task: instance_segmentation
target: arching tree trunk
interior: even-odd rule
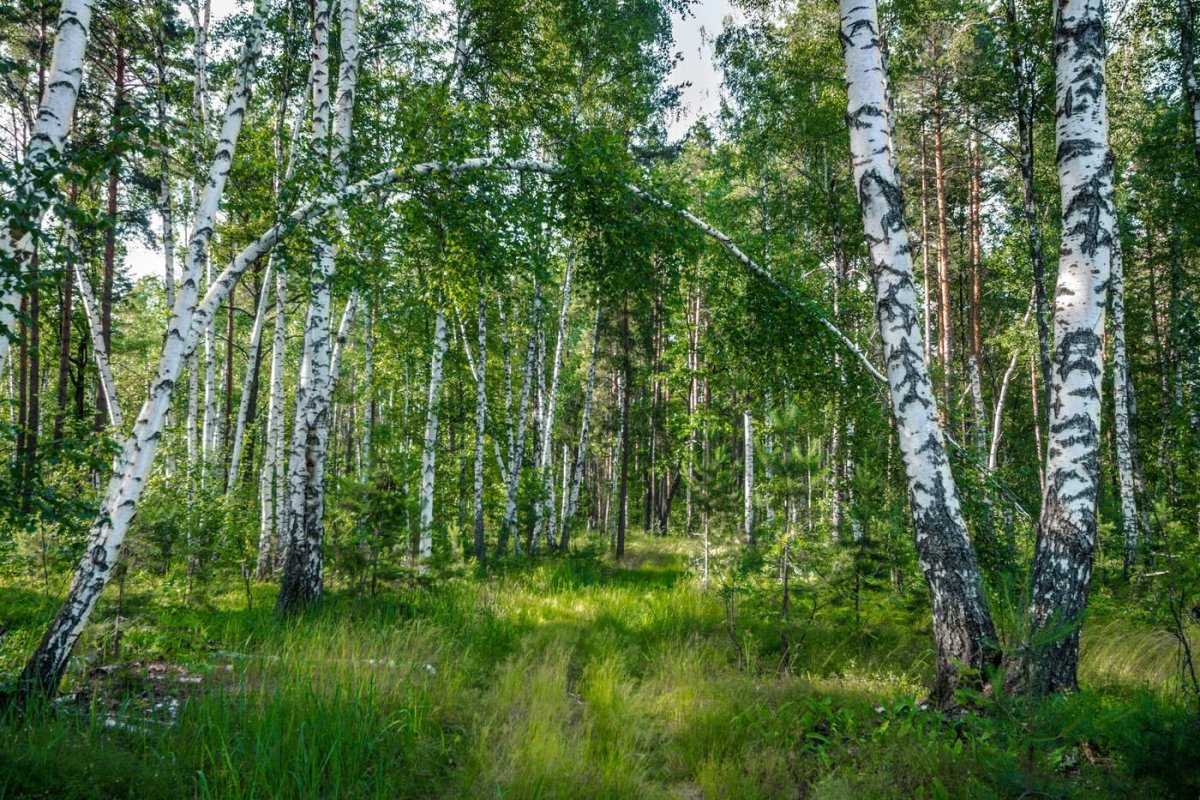
[[[844,52],[848,90],[848,120],[854,178],[869,250],[892,410],[907,479],[918,556],[932,596],[936,678],[932,696],[940,702],[951,702],[953,690],[965,681],[959,667],[979,671],[993,656],[989,650],[995,634],[982,588],[982,582],[949,464],[933,391],[923,357],[909,242],[902,206],[902,198],[891,141],[886,78],[875,0],[841,0],[840,34]]]

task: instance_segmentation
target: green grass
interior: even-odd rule
[[[107,593],[64,687],[84,698],[65,709],[39,708],[0,722],[0,798],[372,798],[379,797],[628,798],[1118,797],[1195,796],[1200,788],[1200,731],[1167,685],[1174,652],[1161,638],[1115,616],[1088,622],[1081,678],[1093,689],[1011,715],[1012,703],[955,720],[915,706],[930,675],[926,611],[909,596],[872,595],[860,628],[851,609],[832,604],[807,624],[797,611],[790,668],[780,669],[778,624],[769,584],[741,596],[732,632],[719,587],[704,588],[686,566],[693,543],[638,536],[620,567],[593,550],[529,564],[505,563],[488,577],[450,576],[424,586],[393,587],[375,599],[336,589],[317,612],[285,623],[272,614],[273,586],[254,586],[252,609],[240,584],[188,604],[168,580],[130,577],[122,600],[120,653],[112,653],[116,592]],[[12,678],[54,605],[33,587],[0,585],[0,603],[12,632],[0,651],[0,671]],[[140,721],[171,696],[183,703],[176,724]],[[171,665],[167,679],[149,676],[146,662]],[[141,662],[96,678],[93,666]]]

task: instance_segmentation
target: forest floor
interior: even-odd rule
[[[1087,624],[1081,693],[1030,704],[1019,698],[978,698],[983,711],[945,715],[919,706],[929,671],[927,616],[918,590],[865,597],[861,614],[834,601],[814,615],[799,595],[789,623],[790,663],[782,666],[779,612],[769,593],[700,582],[690,560],[695,542],[638,536],[620,566],[597,548],[527,564],[505,563],[486,577],[463,573],[423,585],[389,586],[375,596],[335,585],[320,610],[284,624],[272,614],[273,586],[230,583],[223,592],[185,599],[179,584],[146,577],[109,592],[80,646],[60,702],[0,720],[0,798],[388,798],[393,797],[610,798],[1194,797],[1200,789],[1200,729],[1164,684],[1173,653],[1159,634],[1138,637],[1116,612],[1096,613]],[[0,585],[0,614],[10,630],[0,649],[0,679],[12,679],[55,606],[35,583]]]

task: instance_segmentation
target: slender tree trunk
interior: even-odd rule
[[[90,284],[83,269],[75,270],[81,303],[91,334],[92,350],[99,377],[98,397],[103,398],[107,421],[111,423],[114,435],[121,436],[124,431],[123,419],[108,356],[108,348],[105,340],[102,319],[97,313],[97,306]],[[74,233],[69,222],[67,233],[68,248],[74,251],[77,246]]]
[[[1194,157],[1200,167],[1200,92],[1197,88],[1197,82],[1195,68],[1195,13],[1194,0],[1177,0],[1178,4],[1181,68],[1181,81],[1188,114],[1192,129]]]
[[[445,313],[440,307],[436,313],[431,358],[430,376],[427,395],[425,431],[421,467],[421,480],[418,504],[419,518],[418,564],[421,572],[426,572],[432,552],[433,512],[436,468],[436,452],[441,384],[444,378],[443,361],[448,344],[446,326]]]
[[[271,294],[270,287],[274,260],[268,259],[267,265],[263,273],[262,286],[247,351],[246,373],[243,379],[231,450],[229,480],[230,490],[236,489],[240,481],[242,453],[249,413],[249,405],[253,387],[257,382],[258,374],[261,363],[260,352],[263,331]]]
[[[600,306],[597,302],[593,332],[593,339],[588,374],[580,423],[580,435],[568,490],[568,496],[563,516],[560,549],[566,553],[569,548],[570,527],[576,511],[586,458],[590,417],[594,395],[601,316]]]
[[[106,224],[103,253],[103,267],[99,313],[100,329],[105,353],[111,352],[111,329],[118,215],[118,197],[120,178],[120,163],[124,149],[122,125],[125,105],[125,73],[126,67],[125,52],[120,33],[117,33],[115,45],[116,51],[115,59],[112,140],[110,156],[112,160],[108,181],[106,203]],[[100,388],[97,393],[96,431],[102,431],[109,419],[107,392]]]
[[[848,89],[848,117],[854,178],[871,259],[879,321],[894,420],[906,473],[918,555],[932,595],[936,679],[932,696],[940,702],[952,702],[953,690],[965,682],[960,667],[980,671],[993,658],[989,643],[995,639],[974,551],[969,540],[954,478],[951,473],[931,382],[923,360],[909,243],[887,112],[887,79],[874,0],[841,0],[841,31]]]
[[[554,487],[553,472],[551,468],[553,431],[555,419],[560,373],[563,361],[568,325],[574,259],[573,255],[568,258],[562,289],[561,307],[558,322],[551,381],[543,415],[541,450],[539,461],[542,477],[542,498],[535,511],[534,544],[535,550],[543,526],[545,526],[547,545],[552,548],[557,546],[554,513]]]
[[[1035,686],[1041,693],[1076,687],[1080,618],[1085,607],[1095,544],[1099,471],[1100,396],[1102,376],[1102,332],[1115,230],[1112,175],[1113,161],[1109,149],[1104,71],[1105,45],[1102,4],[1097,0],[1067,0],[1056,7],[1054,34],[1057,82],[1057,153],[1062,202],[1062,236],[1054,316],[1055,331],[1045,495],[1032,571],[1032,617],[1036,632],[1063,625],[1070,627],[1035,654]]]
[[[970,285],[968,302],[970,337],[969,374],[973,413],[973,428],[976,452],[980,455],[987,451],[987,424],[982,382],[982,370],[983,348],[982,341],[981,298],[982,290],[981,181],[982,166],[978,138],[972,133],[969,161],[969,237]]]
[[[744,535],[745,543],[752,546],[755,544],[754,485],[754,474],[755,470],[754,455],[753,423],[751,411],[748,409],[743,412],[744,444]]]
[[[269,576],[275,566],[283,542],[272,553],[272,546],[285,528],[284,521],[286,502],[283,448],[285,403],[283,377],[286,342],[286,271],[280,268],[275,277],[275,312],[270,375],[266,445],[264,449],[264,462],[260,478],[260,498],[261,518],[256,576],[261,580]]]
[[[933,306],[930,289],[930,274],[929,262],[930,244],[929,239],[927,141],[925,125],[922,124],[920,134],[921,210],[921,250],[922,272],[922,305],[924,325],[924,357],[927,369],[932,369],[935,340],[933,326]]]
[[[186,257],[184,279],[169,325],[155,379],[115,467],[96,518],[91,527],[83,557],[71,583],[66,600],[24,668],[20,681],[22,692],[51,695],[56,691],[69,657],[101,593],[110,578],[159,443],[171,395],[193,336],[192,320],[196,306],[198,268],[206,257],[218,210],[246,110],[260,48],[264,18],[262,3],[256,3],[247,42],[240,58],[217,149],[197,209]]]
[[[65,421],[68,406],[71,356],[71,339],[73,323],[73,297],[75,262],[77,248],[72,246],[72,239],[68,236],[66,259],[60,285],[61,289],[57,391],[57,404],[53,434],[53,439],[56,444],[63,440]],[[77,199],[77,190],[73,187],[71,192],[70,207],[74,209]]]
[[[934,148],[934,178],[937,212],[938,242],[937,261],[938,273],[939,325],[940,338],[939,353],[942,363],[942,394],[944,422],[948,421],[951,410],[951,380],[953,368],[952,347],[953,338],[949,264],[948,209],[945,172],[941,86],[941,77],[935,77],[933,120]]]
[[[1022,206],[1027,228],[1028,241],[1034,277],[1035,311],[1038,333],[1040,374],[1043,386],[1048,393],[1051,382],[1049,316],[1048,300],[1045,289],[1045,262],[1038,216],[1039,209],[1033,168],[1034,136],[1032,89],[1032,72],[1020,44],[1027,38],[1017,19],[1016,0],[1005,0],[1006,19],[1009,28],[1010,58],[1016,97],[1016,111],[1020,157],[1020,168],[1022,183]]]
[[[628,304],[628,292],[625,293],[621,323],[622,347],[622,382],[620,394],[620,470],[618,496],[615,554],[618,560],[624,556],[626,533],[630,436],[629,416],[632,369],[630,347],[630,326]]]
[[[476,370],[476,420],[475,443],[474,484],[474,556],[481,564],[486,558],[484,520],[484,444],[487,410],[486,372],[487,338],[487,328],[486,323],[487,313],[483,280],[480,276],[478,290],[478,356]]]
[[[536,346],[536,333],[531,333],[526,348],[523,385],[516,421],[510,420],[510,449],[508,460],[505,513],[499,536],[498,551],[502,555],[506,552],[508,538],[512,535],[516,552],[521,552],[521,541],[517,531],[517,497],[521,470],[524,460],[526,441],[526,422],[534,378]],[[540,286],[535,277],[533,292],[533,315],[535,330],[542,313]]]
[[[1112,310],[1111,333],[1113,352],[1113,377],[1114,427],[1124,542],[1124,573],[1127,578],[1135,563],[1140,545],[1140,531],[1135,492],[1135,454],[1133,450],[1131,430],[1130,378],[1126,344],[1123,272],[1123,258],[1118,234],[1114,227],[1111,255],[1110,301]]]

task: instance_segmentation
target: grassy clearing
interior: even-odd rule
[[[1089,623],[1083,663],[1088,692],[1027,707],[996,703],[992,713],[952,719],[916,707],[929,671],[925,611],[908,597],[872,596],[860,626],[851,610],[832,607],[793,630],[791,667],[781,670],[778,621],[767,595],[740,597],[732,608],[717,585],[706,589],[688,571],[684,542],[645,537],[631,543],[632,557],[619,568],[593,550],[531,564],[506,564],[486,578],[459,576],[370,598],[335,590],[319,612],[283,624],[271,614],[272,586],[240,587],[185,607],[168,584],[128,585],[121,600],[120,651],[113,653],[115,597],[97,614],[66,687],[75,701],[0,725],[0,797],[274,798],[475,797],[519,798],[992,797],[1039,793],[1044,796],[1195,796],[1200,784],[1200,732],[1164,688],[1175,652],[1156,635],[1139,633],[1116,617]],[[48,612],[40,594],[26,587],[2,587],[0,599],[13,632],[3,645],[1,668],[11,677]]]

